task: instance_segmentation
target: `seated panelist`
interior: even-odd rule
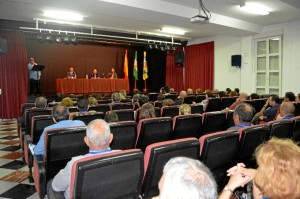
[[[74,72],[74,67],[70,67],[68,72],[67,73],[67,78],[70,79],[76,79],[77,77],[75,70]]]
[[[115,68],[113,68],[110,70],[112,71],[107,74],[107,78],[109,78],[113,79],[117,78],[117,73],[115,72]]]
[[[95,79],[100,77],[99,76],[97,70],[98,69],[93,69],[92,73],[89,75],[90,80],[91,79]]]

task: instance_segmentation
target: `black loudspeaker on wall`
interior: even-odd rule
[[[180,65],[182,65],[183,67],[184,61],[184,52],[179,52],[175,54],[175,64]]]
[[[5,38],[0,37],[0,55],[5,55],[7,52],[7,39]]]
[[[241,66],[241,55],[232,55],[231,60],[231,66],[240,68]]]

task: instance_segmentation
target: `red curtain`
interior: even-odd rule
[[[2,89],[2,93],[0,96],[0,118],[17,118],[20,114],[20,108],[21,104],[27,102],[28,82],[27,55],[27,52],[23,33],[18,31],[0,30],[0,37],[7,39],[7,53],[4,55],[0,55],[0,88]]]
[[[185,47],[185,76],[186,88],[184,89],[191,88],[194,90],[197,88],[201,88],[202,90],[207,89],[213,89],[214,71],[214,42],[208,42],[206,43],[198,44]]]
[[[175,52],[171,53],[172,52],[167,52],[166,67],[166,85],[175,89],[175,91],[181,91],[183,88],[183,69],[181,66],[177,66],[175,63]]]

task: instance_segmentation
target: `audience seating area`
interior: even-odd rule
[[[300,139],[300,105],[295,103],[295,117],[291,119],[278,121],[272,121],[265,124],[255,125],[243,128],[236,131],[227,131],[228,128],[234,126],[233,110],[223,110],[234,102],[237,97],[209,98],[205,112],[203,106],[191,104],[205,98],[201,95],[190,95],[184,101],[191,105],[191,115],[179,115],[179,106],[173,106],[161,107],[162,103],[156,101],[157,93],[149,93],[149,99],[154,101],[156,117],[139,120],[139,108],[129,102],[109,104],[112,100],[99,100],[99,105],[88,107],[95,112],[73,114],[73,119],[81,120],[86,124],[95,119],[103,119],[106,112],[114,110],[118,116],[119,122],[109,123],[114,138],[110,148],[123,150],[106,155],[98,155],[77,161],[72,171],[71,194],[74,198],[96,198],[90,192],[98,193],[108,198],[138,198],[139,194],[143,198],[150,198],[158,194],[158,182],[161,176],[164,164],[172,157],[185,156],[198,159],[210,168],[220,189],[226,181],[226,170],[238,162],[243,162],[250,167],[257,166],[252,156],[257,146],[274,136],[281,138],[290,138],[299,143]],[[52,124],[51,108],[32,108],[35,104],[27,103],[21,106],[21,112],[25,119],[18,122],[18,132],[21,145],[24,151],[24,159],[29,168],[31,182],[34,178],[35,187],[41,198],[45,196],[47,182],[55,176],[66,164],[72,157],[85,154],[89,151],[83,140],[86,129],[85,127],[59,129],[46,132],[45,143],[45,157],[32,155],[28,147],[29,142],[36,144],[44,128]],[[254,107],[256,111],[260,111],[267,99],[257,99],[245,101]],[[176,99],[177,94],[171,94],[165,96],[171,99]],[[71,107],[69,112],[78,112],[77,107]],[[118,176],[118,178],[111,178],[111,173]],[[93,171],[93,175],[88,174]],[[32,175],[32,166],[34,170]]]

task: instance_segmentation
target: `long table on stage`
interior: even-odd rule
[[[98,79],[56,79],[56,87],[57,93],[68,94],[79,94],[100,93],[108,93],[118,91],[122,89],[125,89],[128,93],[129,91],[129,80],[127,79],[109,79],[102,78]]]

